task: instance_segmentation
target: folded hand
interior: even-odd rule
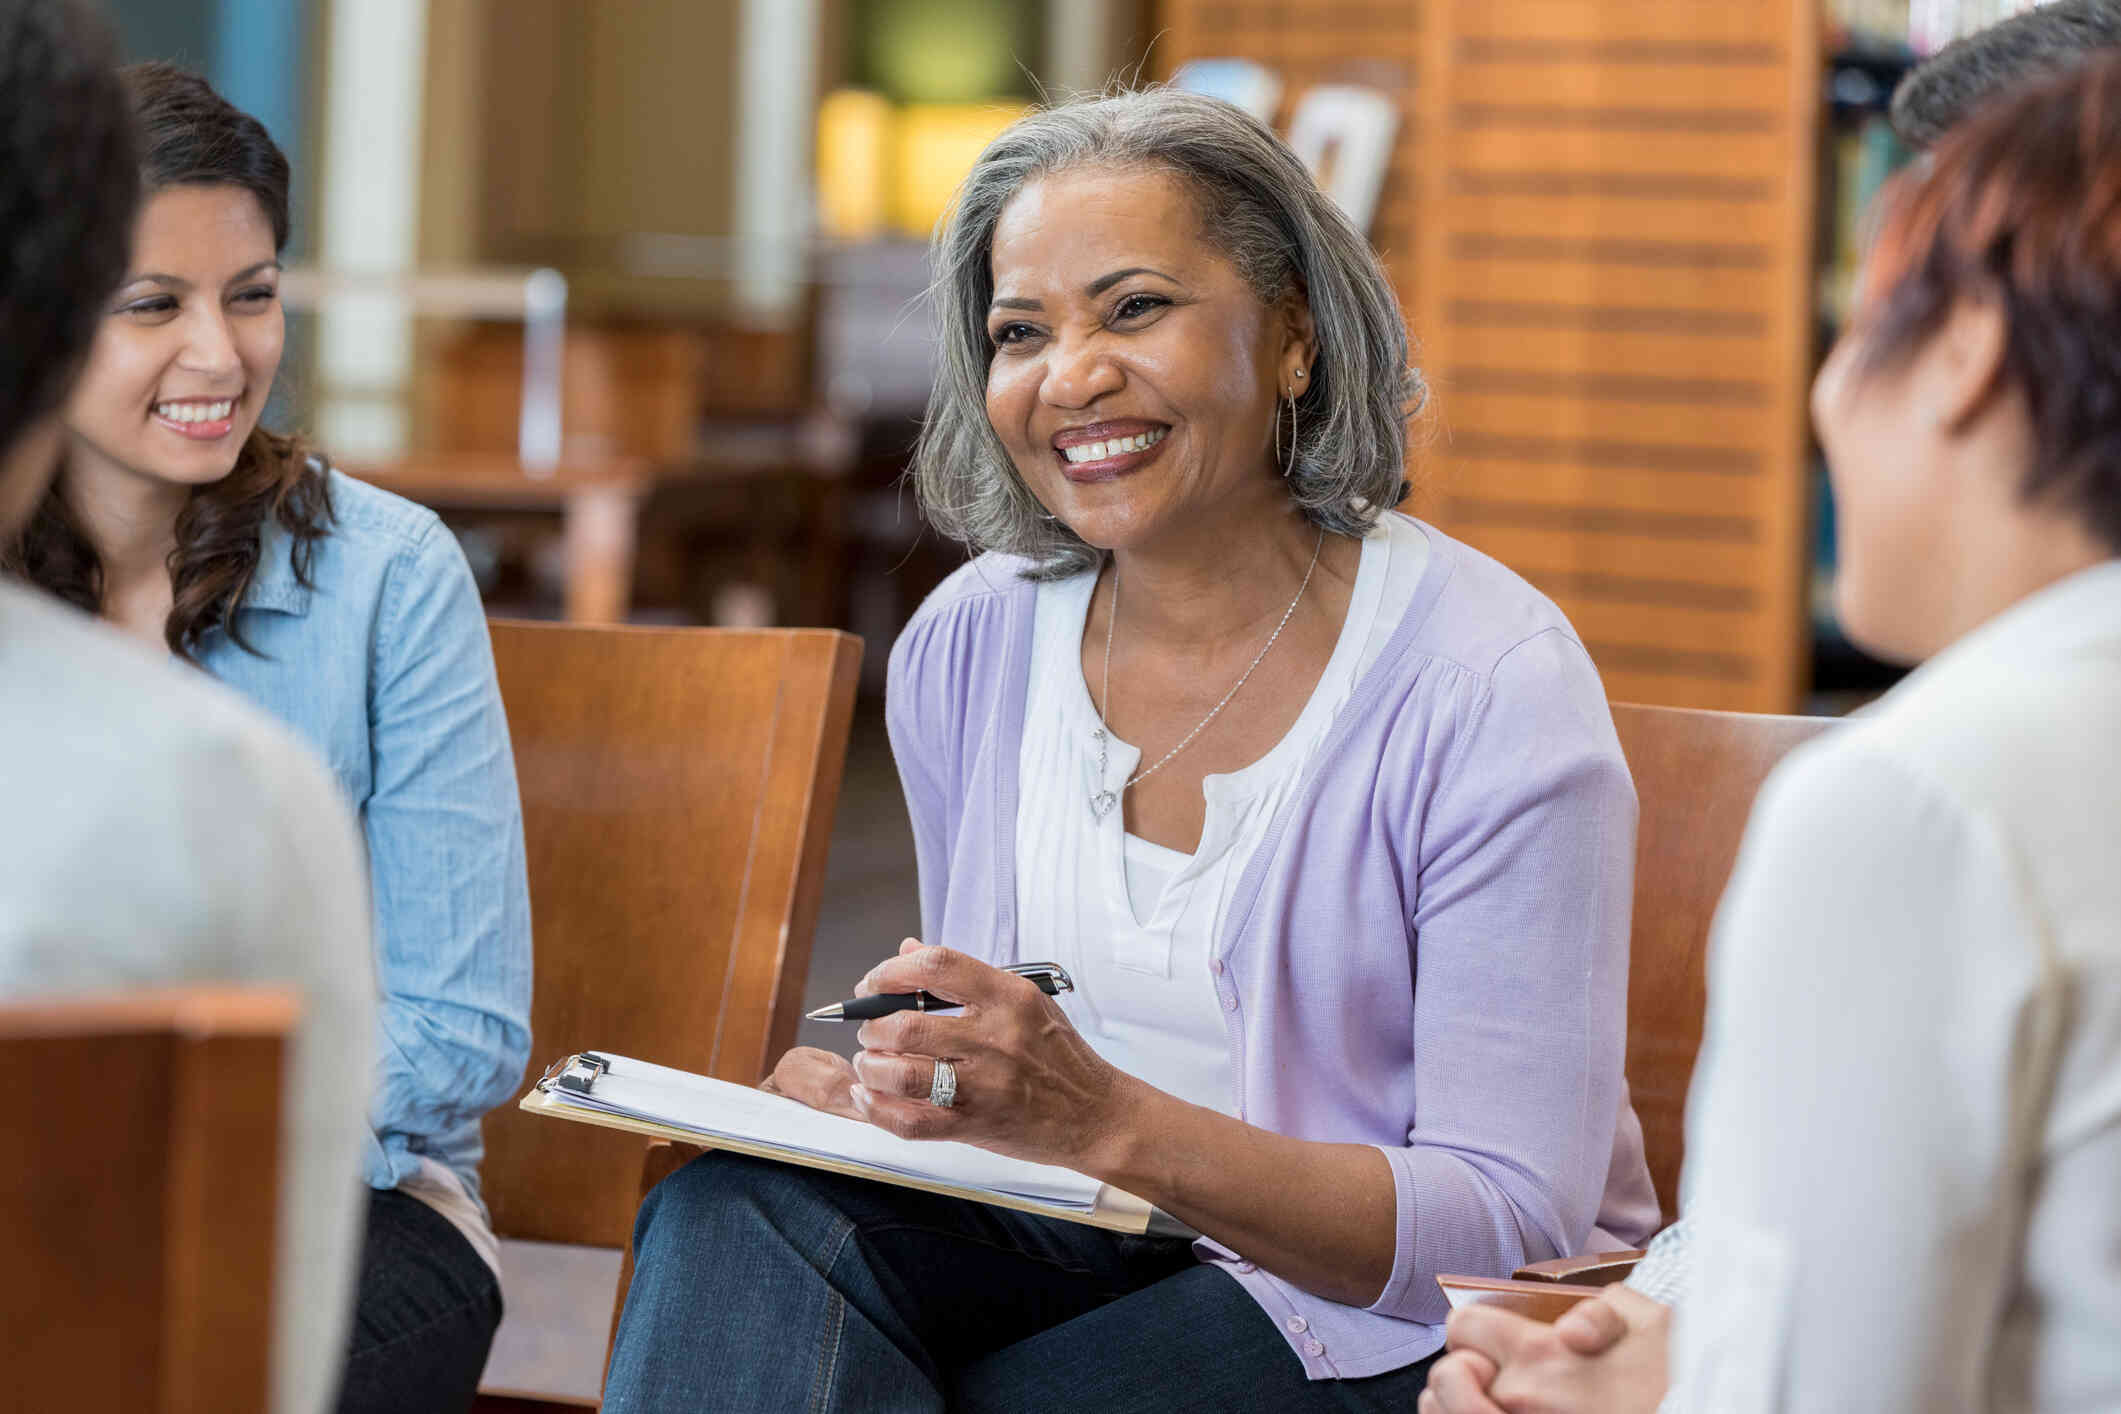
[[[1653,1414],[1666,1391],[1670,1308],[1629,1288],[1616,1286],[1584,1301],[1551,1326],[1496,1308],[1476,1305],[1453,1312],[1446,1331],[1450,1354],[1433,1366],[1418,1414]]]

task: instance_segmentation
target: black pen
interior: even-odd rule
[[[806,1019],[818,1021],[863,1021],[910,1009],[924,1011],[957,1007],[961,1004],[924,991],[910,993],[876,994],[829,1005],[807,1013]],[[1072,981],[1062,967],[1050,961],[1010,965],[1001,969],[1027,978],[1049,997],[1073,989]]]

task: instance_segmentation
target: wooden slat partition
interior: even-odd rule
[[[1370,236],[1386,263],[1403,306],[1413,308],[1417,209],[1415,80],[1420,51],[1418,18],[1426,4],[1406,0],[1163,0],[1157,15],[1158,38],[1150,60],[1164,78],[1190,57],[1246,57],[1277,72],[1284,84],[1279,130],[1286,131],[1290,108],[1309,86],[1325,83],[1357,83],[1385,92],[1400,105],[1400,126]]]
[[[1809,245],[1817,64],[1813,0],[1732,0],[1714,5],[1642,5],[1633,0],[1435,0],[1423,44],[1420,264],[1413,324],[1423,339],[1441,430],[1426,459],[1423,509],[1447,529],[1496,555],[1556,598],[1578,626],[1616,699],[1757,711],[1790,711],[1804,686],[1804,392],[1811,334]]]
[[[1627,0],[1163,0],[1158,61],[1166,72],[1192,56],[1252,57],[1281,73],[1292,101],[1311,83],[1340,79],[1388,88],[1407,110],[1372,239],[1389,268],[1434,391],[1433,428],[1414,454],[1415,511],[1501,559],[1557,599],[1585,635],[1614,698],[1687,706],[1789,712],[1805,686],[1805,397],[1812,334],[1810,252],[1819,62],[1815,0],[1735,0],[1671,6]]]

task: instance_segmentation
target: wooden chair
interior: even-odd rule
[[[1635,1110],[1642,1124],[1650,1173],[1665,1214],[1676,1214],[1684,1141],[1684,1106],[1702,1034],[1705,1009],[1707,943],[1715,909],[1731,872],[1755,797],[1768,774],[1788,752],[1832,725],[1832,719],[1728,713],[1616,703],[1612,713],[1637,789],[1640,807],[1632,928],[1626,1073]],[[1586,1254],[1533,1264],[1516,1272],[1517,1279],[1593,1286],[1624,1279],[1640,1251]]]
[[[1768,775],[1787,753],[1831,727],[1834,719],[1730,713],[1622,704],[1613,707],[1614,720],[1638,791],[1640,810],[1631,951],[1627,1072],[1634,1106],[1642,1124],[1651,1175],[1665,1214],[1676,1214],[1684,1143],[1684,1109],[1705,1016],[1707,947],[1713,915],[1730,876],[1755,798]]]
[[[838,631],[598,628],[495,621],[491,632],[522,793],[535,937],[534,1062],[526,1083],[559,1055],[600,1047],[749,1085],[794,1039],[854,702],[860,641]],[[509,1103],[487,1117],[482,1181],[497,1233],[505,1239],[623,1250],[636,1206],[644,1140],[524,1114]],[[521,1408],[541,1391],[497,1386],[483,1408]],[[588,1311],[592,1341],[605,1333],[604,1311]]]
[[[187,989],[92,998],[0,1004],[0,1073],[9,1077],[10,1099],[0,1110],[0,1364],[8,1408],[203,1414],[265,1410],[268,1397],[284,1056],[300,1014],[298,998],[282,989],[242,988]]]

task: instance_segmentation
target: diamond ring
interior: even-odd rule
[[[932,1105],[943,1108],[954,1107],[956,1100],[957,1077],[955,1069],[951,1062],[939,1059],[935,1061],[929,1096],[929,1101]]]

